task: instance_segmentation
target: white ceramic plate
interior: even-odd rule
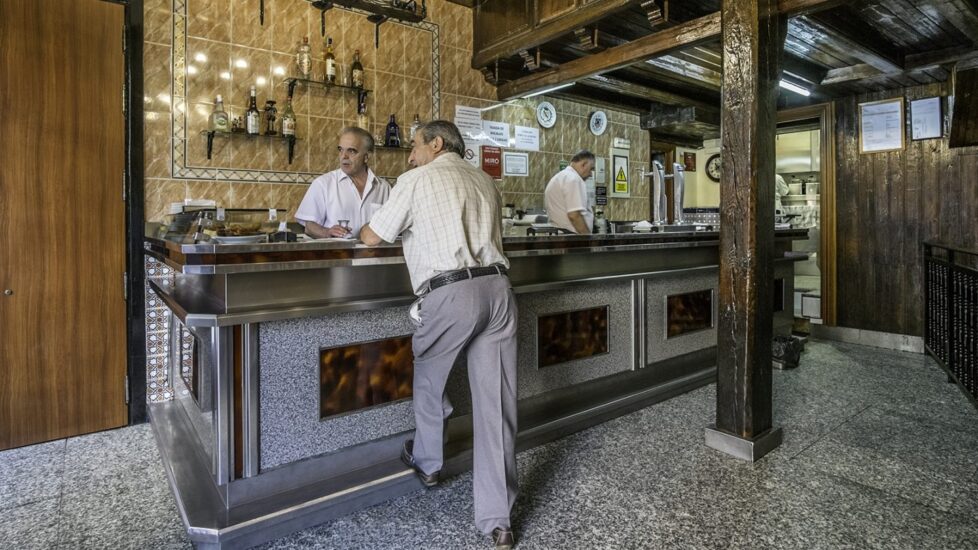
[[[538,123],[545,128],[550,128],[555,125],[557,118],[557,112],[554,106],[550,102],[542,101],[537,106],[536,112]]]
[[[266,238],[266,234],[262,234],[258,235],[234,236],[213,236],[211,239],[221,244],[249,244],[261,242],[265,242]]]

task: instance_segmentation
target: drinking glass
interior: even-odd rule
[[[349,237],[351,234],[351,229],[349,220],[338,220],[338,225],[347,231],[347,235],[345,236]]]

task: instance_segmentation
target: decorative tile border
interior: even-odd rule
[[[240,170],[190,166],[186,164],[188,143],[186,91],[186,75],[187,27],[188,19],[186,2],[182,0],[173,0],[171,64],[171,130],[172,140],[171,171],[173,179],[238,181],[245,182],[307,184],[321,174],[317,172],[254,170]],[[391,20],[389,23],[417,28],[431,33],[432,47],[432,119],[440,118],[440,25],[427,21],[412,23]],[[369,16],[367,11],[336,6],[332,9],[339,9]]]
[[[168,310],[161,300],[149,287],[149,280],[170,281],[174,276],[173,270],[157,260],[147,257],[144,262],[146,277],[145,290],[145,314],[147,370],[147,402],[156,403],[172,400],[174,395],[173,385],[170,379],[170,316]]]

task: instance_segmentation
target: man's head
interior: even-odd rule
[[[442,154],[453,152],[464,157],[465,146],[464,141],[458,129],[453,123],[443,120],[436,120],[422,124],[415,133],[412,145],[412,152],[409,159],[410,164],[414,166],[423,166]]]
[[[587,150],[581,150],[572,157],[570,165],[580,175],[582,179],[588,179],[592,174],[595,164],[595,155]]]
[[[362,176],[366,175],[369,156],[374,151],[374,139],[367,131],[357,127],[348,127],[341,130],[338,140],[338,151],[341,170],[348,176]]]

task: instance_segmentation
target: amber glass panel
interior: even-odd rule
[[[413,364],[413,355],[410,335],[395,338],[320,349],[320,417],[323,418],[401,399],[412,396]]]
[[[676,295],[667,296],[667,337],[670,338],[687,333],[709,328],[713,326],[713,293],[711,289]]]
[[[608,352],[609,333],[608,306],[542,316],[538,318],[538,367],[544,367]]]

